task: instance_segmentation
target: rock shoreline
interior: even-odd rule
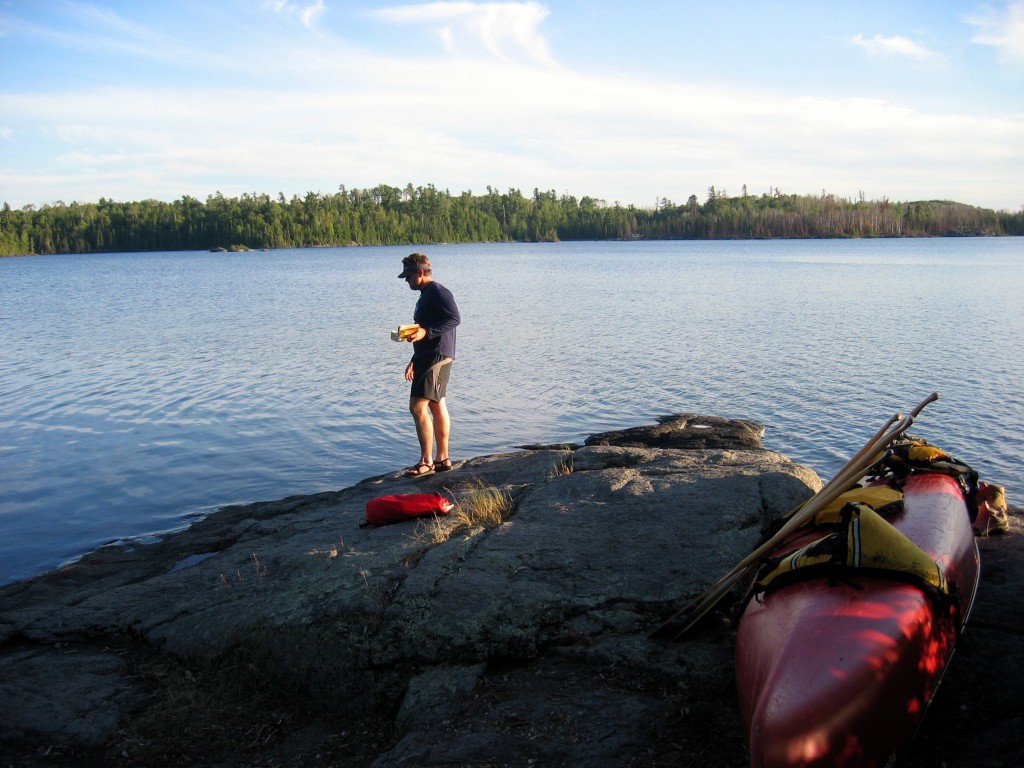
[[[340,491],[225,508],[181,532],[131,551],[109,546],[57,571],[0,589],[0,766],[126,765],[569,766],[746,765],[745,749],[733,692],[731,615],[727,604],[684,642],[653,641],[646,634],[750,551],[765,524],[816,491],[822,483],[814,472],[762,447],[757,423],[680,414],[650,426],[592,436],[584,446],[534,446],[457,463],[455,471],[412,481],[390,472]],[[1024,602],[1018,594],[1024,571],[1020,517],[1015,514],[1009,535],[981,540],[983,580],[969,630],[905,765],[994,766],[1022,765],[1019,656],[1024,640]],[[450,518],[362,528],[366,500],[391,493],[443,492],[463,504],[481,487],[499,489],[513,509],[501,526],[463,529],[441,542]]]

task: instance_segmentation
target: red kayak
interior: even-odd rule
[[[739,624],[736,645],[736,670],[740,709],[747,734],[751,768],[806,766],[891,766],[903,754],[939,684],[971,606],[979,578],[979,560],[964,492],[955,478],[945,474],[910,474],[903,487],[903,509],[885,519],[937,565],[950,599],[937,599],[931,590],[902,577],[870,569],[840,578],[820,576],[798,580],[758,596],[747,604]],[[778,556],[795,550],[822,536],[821,530],[809,530],[775,550]]]

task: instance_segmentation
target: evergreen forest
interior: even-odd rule
[[[503,193],[488,187],[485,194],[453,194],[430,185],[413,188],[411,184],[402,189],[385,185],[363,190],[341,188],[334,194],[307,193],[304,197],[252,193],[229,199],[218,192],[203,201],[187,196],[173,202],[150,200],[135,202],[62,203],[16,209],[5,203],[0,211],[0,256],[38,254],[230,249],[235,250],[325,246],[631,239],[736,239],[910,237],[1024,235],[1024,209],[1014,213],[985,209],[948,201],[893,202],[843,199],[825,192],[820,195],[783,194],[778,189],[759,195],[732,196],[711,186],[702,202],[694,194],[682,205],[663,198],[650,208],[609,204],[599,199],[535,190],[530,197],[513,188]]]

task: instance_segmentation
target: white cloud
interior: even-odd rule
[[[287,0],[264,0],[264,7],[268,8],[277,13],[293,16],[299,19],[303,26],[308,29],[312,29],[315,23],[325,10],[324,0],[320,0],[303,5]]]
[[[713,184],[733,192],[745,183],[755,190],[777,186],[789,192],[814,192],[825,186],[842,194],[871,188],[894,199],[951,198],[981,205],[994,203],[954,186],[978,176],[982,166],[1024,166],[1024,120],[928,113],[880,100],[851,98],[810,98],[686,86],[668,82],[608,79],[562,70],[530,70],[494,61],[445,65],[445,69],[406,67],[405,79],[385,90],[370,82],[324,90],[117,90],[0,98],[0,113],[11,108],[38,116],[65,145],[39,173],[46,184],[59,174],[78,179],[52,189],[71,189],[88,181],[94,191],[75,193],[81,200],[123,196],[119,185],[146,183],[146,196],[211,193],[332,191],[340,182],[352,187],[430,183],[457,191],[486,187],[551,188],[644,205],[657,194],[680,200]],[[1011,194],[1007,182],[989,177],[987,193]]]
[[[852,44],[865,50],[871,55],[894,55],[909,58],[921,62],[935,62],[939,57],[937,53],[918,43],[905,37],[876,35],[868,40],[861,33],[850,39]]]
[[[504,60],[514,59],[516,51],[524,53],[531,62],[548,65],[553,63],[546,41],[539,29],[542,22],[549,14],[549,10],[538,2],[508,2],[486,3],[462,2],[436,2],[423,4],[398,6],[377,11],[372,15],[386,21],[403,24],[423,24],[435,26],[446,50],[452,53],[471,54],[481,47],[489,54]]]
[[[974,43],[996,47],[1011,60],[1024,63],[1024,2],[1010,2],[1002,12],[989,8],[983,15],[968,17],[965,21],[977,29],[971,39]]]

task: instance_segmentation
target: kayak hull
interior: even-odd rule
[[[972,603],[979,578],[979,559],[965,502],[956,480],[940,473],[910,475],[904,489],[904,510],[888,520],[936,561],[958,593],[959,606],[945,606],[918,587],[893,577],[857,574],[849,583],[831,584],[821,577],[787,586],[748,603],[739,623],[736,647],[736,666],[740,711],[747,733],[751,768],[803,766],[892,766],[909,744],[940,681]],[[777,551],[784,553],[822,535],[819,530],[789,542]]]

